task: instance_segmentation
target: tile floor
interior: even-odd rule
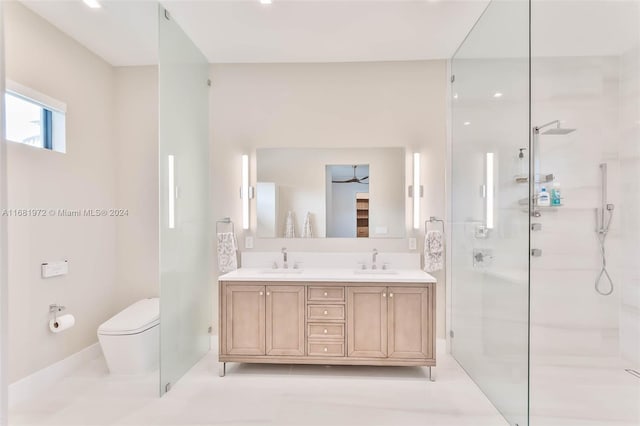
[[[305,366],[228,364],[226,377],[219,378],[216,352],[212,351],[195,366],[163,398],[158,398],[157,374],[134,378],[109,376],[103,358],[93,360],[65,379],[56,387],[12,408],[10,412],[10,426],[53,426],[133,425],[140,426],[252,425],[331,426],[381,425],[398,426],[509,426],[453,358],[445,354],[444,341],[439,341],[438,348],[437,382],[428,382],[425,369],[410,367]]]
[[[628,373],[624,369],[629,367],[628,363],[614,357],[589,358],[576,356],[560,359],[536,357],[531,370],[531,426],[640,426],[640,379]]]

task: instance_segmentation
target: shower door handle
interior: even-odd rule
[[[531,249],[531,256],[534,257],[541,257],[542,255],[542,251],[541,249],[533,248],[535,249]]]

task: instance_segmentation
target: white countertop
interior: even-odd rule
[[[398,283],[435,283],[436,279],[429,274],[419,269],[376,270],[379,272],[367,270],[328,268],[291,269],[241,268],[218,277],[220,281],[252,281],[261,282],[265,281],[272,282],[348,282],[355,283],[359,282],[372,283],[378,282],[391,284]]]

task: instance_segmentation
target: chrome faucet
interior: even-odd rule
[[[281,251],[283,255],[283,267],[284,269],[288,269],[288,262],[287,251],[286,247],[283,247]]]
[[[378,250],[374,248],[373,250],[372,257],[372,267],[370,267],[374,270],[377,269],[376,261],[377,261]]]

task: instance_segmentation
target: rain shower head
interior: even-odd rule
[[[546,135],[565,135],[573,132],[577,129],[566,128],[562,128],[559,120],[556,120],[534,128],[538,133]],[[556,127],[553,127],[545,131],[540,133],[540,131],[544,128],[551,126],[552,125],[556,125]]]
[[[541,134],[548,135],[565,135],[573,132],[577,129],[563,128],[557,127],[559,128],[552,128],[541,133]]]

